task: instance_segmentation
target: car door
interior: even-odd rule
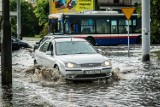
[[[54,43],[50,42],[48,47],[47,52],[51,53],[52,54],[47,54],[46,52],[45,60],[45,64],[47,65],[44,65],[51,68],[54,67],[55,62],[54,51]]]
[[[40,46],[38,50],[36,50],[35,55],[36,60],[39,65],[41,65],[45,66],[45,60],[46,52],[48,48],[49,44],[49,41],[44,42],[41,46]]]

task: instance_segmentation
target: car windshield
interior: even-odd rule
[[[56,45],[56,54],[59,55],[63,55],[78,54],[94,54],[98,52],[87,42],[83,41],[68,41],[66,42],[57,42]]]

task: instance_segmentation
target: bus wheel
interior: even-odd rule
[[[95,39],[91,37],[87,37],[86,40],[92,44],[94,47],[96,45],[95,40]]]
[[[137,44],[141,44],[142,40],[142,36],[141,35],[137,37],[136,42]]]

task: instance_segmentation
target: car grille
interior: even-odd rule
[[[96,78],[108,76],[105,74],[88,74],[86,75],[77,75],[76,78]]]
[[[97,67],[101,66],[101,63],[83,63],[85,64],[80,64],[80,66],[85,68],[88,67]]]

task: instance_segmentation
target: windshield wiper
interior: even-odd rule
[[[57,54],[60,55],[70,55],[68,54]]]
[[[76,52],[78,53],[73,53],[76,54],[86,54],[83,52]]]

